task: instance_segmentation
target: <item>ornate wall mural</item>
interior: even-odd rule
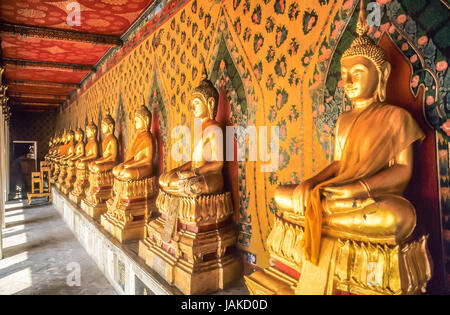
[[[176,125],[191,126],[193,115],[190,109],[190,92],[200,79],[202,65],[200,61],[204,55],[213,82],[219,90],[223,89],[231,108],[230,121],[236,126],[268,126],[278,126],[280,131],[279,170],[273,173],[260,172],[261,162],[241,163],[238,168],[240,201],[239,240],[241,248],[248,253],[248,261],[263,268],[268,265],[265,241],[272,226],[273,214],[277,211],[273,198],[276,187],[281,184],[298,183],[321,169],[331,159],[333,131],[337,117],[345,108],[340,106],[343,92],[339,74],[340,66],[335,61],[352,40],[353,33],[344,31],[355,23],[351,18],[359,1],[353,0],[305,1],[275,0],[250,1],[246,0],[221,1],[211,0],[173,0],[156,17],[145,25],[83,85],[59,114],[58,128],[79,125],[83,128],[87,121],[105,114],[108,107],[116,120],[125,152],[130,139],[134,137],[131,119],[136,108],[143,103],[157,113],[163,146],[164,170],[179,166],[170,157],[170,150],[175,140],[169,136]],[[447,130],[447,91],[440,88],[438,96],[428,81],[435,79],[441,88],[448,79],[448,62],[443,56],[448,55],[447,40],[439,30],[449,26],[444,21],[428,24],[427,19],[435,14],[426,11],[410,1],[381,1],[383,17],[381,26],[371,30],[371,35],[378,39],[382,32],[388,32],[400,47],[408,45],[403,51],[413,64],[423,62],[432,72],[415,72],[410,86],[414,90],[422,83],[432,88],[426,92],[429,119],[435,127],[440,127],[441,164],[448,161]],[[429,7],[439,7],[442,3],[436,0]],[[449,191],[447,178],[443,187]]]

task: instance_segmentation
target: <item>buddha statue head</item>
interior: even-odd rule
[[[149,131],[150,127],[151,127],[152,115],[151,113],[145,105],[140,105],[142,106],[139,106],[135,113],[135,127],[137,131]]]
[[[360,10],[357,26],[357,32],[358,36],[353,42],[350,48],[345,51],[341,59],[341,73],[345,92],[350,99],[357,102],[372,99],[382,102],[386,101],[386,86],[391,70],[391,66],[386,57],[385,53],[382,48],[375,43],[367,34],[368,28],[366,14],[363,0],[361,1]]]
[[[75,140],[76,142],[80,142],[82,141],[84,137],[84,133],[82,129],[80,128],[78,128],[75,132]]]
[[[61,136],[61,144],[66,144],[67,142],[67,131],[68,130],[64,129]]]
[[[214,120],[217,114],[218,103],[219,97],[219,93],[213,84],[210,80],[209,81],[205,63],[204,66],[202,79],[199,85],[193,90],[192,95],[192,104],[195,118],[208,118]]]
[[[113,118],[112,118],[110,114],[107,114],[105,118],[102,121],[101,127],[102,131],[102,133],[106,135],[113,134],[114,134],[115,126],[115,122]]]
[[[75,136],[75,132],[74,134],[73,130],[70,129],[67,133],[66,139],[67,143],[69,143],[73,141]]]
[[[98,128],[97,127],[95,123],[94,123],[92,119],[88,125],[87,124],[86,131],[86,135],[89,140],[93,140],[97,139]]]

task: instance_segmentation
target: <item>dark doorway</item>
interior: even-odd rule
[[[9,199],[25,199],[27,195],[27,192],[31,191],[31,173],[37,171],[37,159],[36,161],[37,143],[34,141],[13,141],[13,151],[11,156],[10,177],[10,194]]]

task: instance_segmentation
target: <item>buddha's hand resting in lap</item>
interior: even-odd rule
[[[294,209],[295,213],[300,213],[298,214],[304,215],[306,210],[306,205],[308,204],[311,192],[317,184],[313,178],[306,180],[298,185],[295,189],[293,195],[293,201]]]
[[[183,179],[182,180],[191,178],[196,176],[194,172],[190,170],[186,170],[188,171],[177,171],[177,175],[179,179]]]
[[[330,186],[324,187],[320,189],[322,194],[325,198],[330,200],[349,199],[367,198],[369,196],[360,182],[357,181],[355,182],[342,185]]]

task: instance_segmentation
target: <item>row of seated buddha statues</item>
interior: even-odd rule
[[[271,265],[244,278],[251,294],[336,294],[343,291],[352,294],[423,294],[432,275],[432,263],[427,244],[429,235],[421,231],[417,223],[416,208],[403,195],[412,177],[414,168],[414,147],[425,138],[425,134],[407,110],[387,102],[387,87],[392,68],[385,51],[367,35],[368,28],[364,5],[361,4],[357,28],[358,36],[341,58],[341,72],[345,93],[354,107],[340,116],[337,122],[334,161],[321,172],[297,185],[280,186],[276,191],[274,198],[278,208],[272,229],[266,241]],[[176,286],[185,294],[204,294],[222,289],[242,275],[242,263],[236,252],[236,235],[232,221],[233,205],[231,194],[224,189],[223,160],[212,149],[223,143],[209,127],[219,127],[216,117],[219,94],[204,71],[202,81],[192,92],[192,107],[195,118],[201,120],[203,135],[195,144],[190,162],[157,176],[153,171],[156,144],[150,131],[151,114],[144,105],[135,112],[136,135],[125,163],[116,165],[116,140],[106,137],[102,150],[108,162],[89,164],[91,187],[85,190],[83,205],[107,204],[99,212],[102,225],[120,241],[139,240],[139,256],[169,283]],[[65,133],[49,158],[55,162],[55,174],[63,172],[65,160],[75,157],[73,142],[70,133]],[[104,134],[113,133],[114,128],[108,117],[104,125]],[[105,187],[105,196],[101,195],[101,180]],[[91,197],[98,193],[96,201]],[[110,175],[101,177],[102,172]]]
[[[99,152],[97,136],[98,136],[98,128],[92,120],[86,127],[86,134],[87,140],[84,151],[84,155],[79,158],[75,163],[76,175],[76,179],[74,185],[73,190],[69,192],[69,197],[72,201],[78,205],[80,205],[81,201],[85,198],[85,191],[88,186],[88,165],[92,162],[99,158]]]
[[[80,193],[74,192],[72,199],[81,198],[81,208],[89,215],[94,218],[99,218],[106,210],[106,201],[112,197],[112,187],[113,181],[112,170],[118,163],[118,139],[114,136],[115,126],[115,122],[109,114],[102,120],[101,126],[101,130],[104,136],[104,140],[101,147],[101,156],[99,159],[96,153],[98,150],[96,141],[94,149],[94,141],[91,150],[92,153],[79,163],[80,177],[79,189]]]
[[[106,166],[112,174],[113,180],[113,197],[106,202],[107,212],[101,216],[101,223],[105,229],[122,242],[141,239],[144,237],[146,219],[152,216],[155,211],[155,202],[157,195],[157,179],[153,173],[153,163],[155,155],[155,141],[153,136],[150,131],[152,116],[150,112],[146,107],[142,105],[135,112],[134,119],[136,135],[128,152],[128,156],[124,162],[113,167]]]
[[[223,289],[242,276],[242,262],[236,249],[236,230],[232,219],[233,205],[230,192],[224,191],[223,158],[216,156],[204,158],[206,148],[217,147],[220,143],[215,133],[209,134],[206,129],[212,126],[220,127],[216,119],[219,93],[207,77],[205,68],[203,79],[192,95],[194,116],[202,121],[203,136],[193,151],[192,161],[157,177],[153,167],[158,165],[156,140],[150,131],[152,115],[145,105],[140,106],[134,113],[135,136],[124,162],[119,164],[119,143],[114,134],[115,122],[109,114],[102,120],[102,132],[104,136],[100,158],[97,142],[97,127],[92,122],[85,128],[88,141],[83,150],[83,137],[80,129],[75,135],[75,145],[70,132],[65,132],[61,138],[56,137],[47,158],[54,165],[53,170],[58,182],[66,182],[62,191],[87,214],[100,222],[104,229],[121,243],[139,240],[139,255],[170,284],[175,286],[186,294],[204,294]]]
[[[415,207],[402,196],[411,178],[413,169],[413,144],[424,140],[424,134],[410,113],[401,107],[386,103],[386,86],[391,70],[391,64],[387,61],[385,51],[368,36],[365,11],[362,3],[357,28],[358,36],[341,58],[341,69],[345,92],[353,104],[353,109],[340,115],[337,123],[334,162],[313,177],[299,184],[279,187],[275,194],[275,200],[280,211],[275,217],[274,226],[267,240],[267,246],[272,262],[270,267],[245,277],[247,286],[252,294],[336,294],[343,291],[352,294],[423,294],[432,275],[432,263],[427,247],[428,236],[416,228],[417,222]]]

